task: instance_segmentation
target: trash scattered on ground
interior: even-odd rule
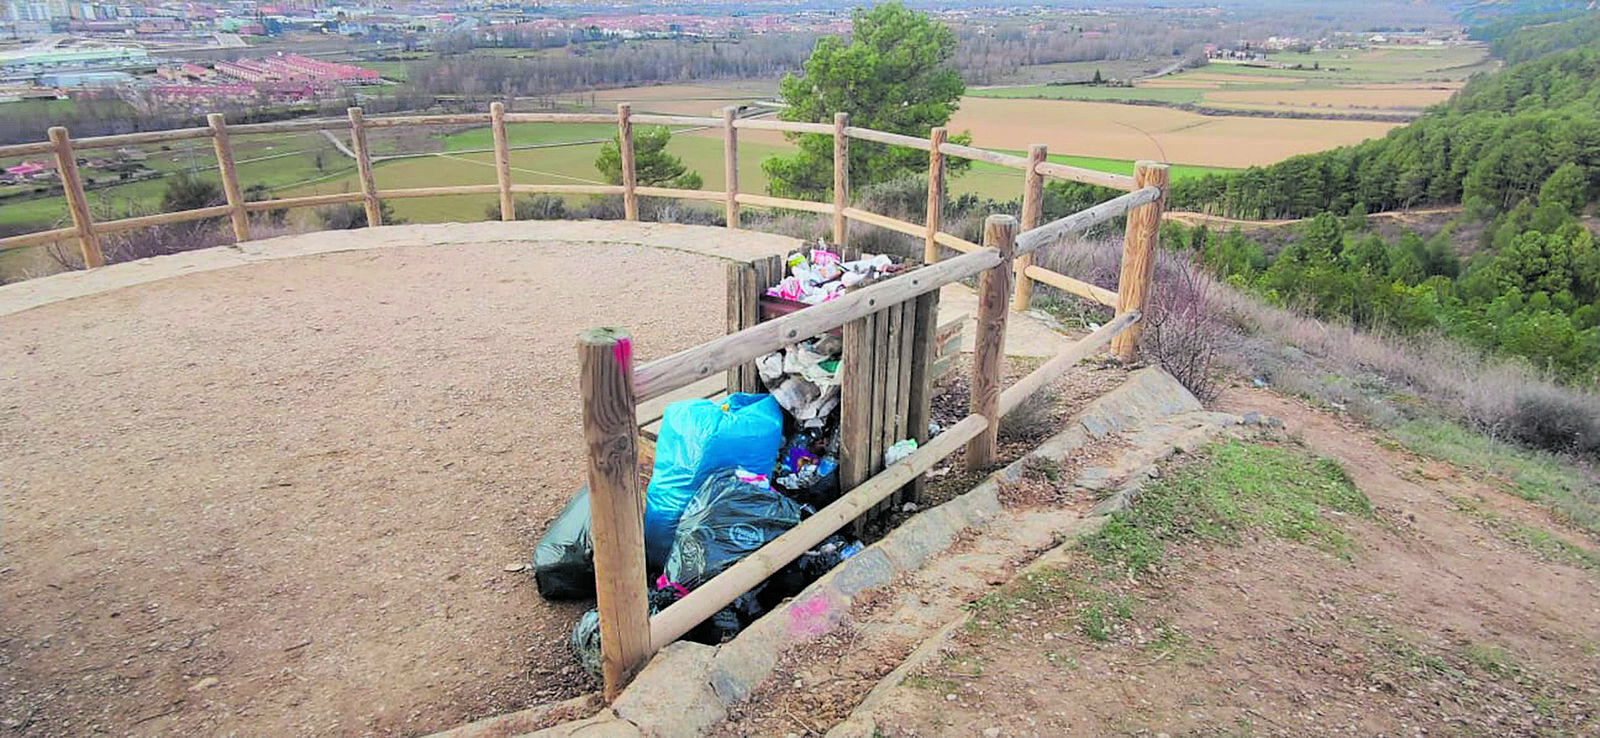
[[[589,488],[584,484],[567,503],[538,543],[533,558],[533,565],[536,583],[540,595],[548,599],[578,599],[592,597],[595,593],[595,575],[592,560],[593,549],[590,528]]]
[[[820,509],[839,497],[838,464],[839,447],[838,424],[836,420],[821,428],[801,428],[787,438],[777,460],[773,473],[774,485],[779,491],[812,509]]]
[[[653,571],[661,569],[673,544],[677,522],[688,502],[713,473],[730,468],[769,469],[783,442],[783,414],[772,395],[737,393],[719,401],[700,399],[670,403],[665,409],[657,442],[654,466],[646,492],[644,529],[647,563]]]
[[[885,452],[885,466],[892,465],[911,455],[918,447],[916,439],[903,439],[892,444]]]

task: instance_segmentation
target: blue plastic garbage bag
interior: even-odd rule
[[[665,408],[651,479],[647,488],[644,527],[647,562],[652,571],[661,571],[673,544],[677,525],[686,505],[713,472],[734,467],[763,471],[772,468],[783,441],[783,412],[772,395],[738,393],[721,400],[694,399],[673,403]]]

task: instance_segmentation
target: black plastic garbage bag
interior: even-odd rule
[[[769,487],[764,481],[752,482],[741,480],[734,470],[726,469],[711,475],[688,503],[680,520],[664,570],[661,592],[679,592],[691,590],[705,583],[797,524],[803,515],[800,505]],[[735,600],[689,634],[690,639],[714,644],[730,638],[765,612],[758,599],[758,591],[752,591]]]
[[[801,516],[801,506],[761,482],[744,482],[730,468],[711,475],[685,507],[663,573],[669,581],[691,590],[709,580],[799,523]]]
[[[593,552],[589,500],[589,488],[585,484],[569,501],[538,543],[533,558],[533,568],[539,594],[548,599],[577,599],[590,598],[595,595],[595,575],[592,559]]]
[[[602,659],[598,611],[592,610],[583,614],[576,623],[569,644],[580,666],[597,679],[602,677]],[[667,590],[652,590],[648,602],[649,612],[652,616],[669,605],[675,599],[673,594]]]

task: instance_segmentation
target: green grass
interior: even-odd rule
[[[559,123],[522,123],[507,125],[507,141],[513,146],[600,140],[611,138],[617,134],[617,126],[606,124]],[[492,131],[489,127],[475,128],[445,136],[446,149],[451,151],[489,149],[493,146]]]
[[[1169,543],[1188,542],[1240,546],[1249,532],[1309,544],[1336,555],[1348,557],[1350,544],[1328,512],[1371,517],[1371,505],[1338,464],[1295,446],[1234,441],[1210,446],[1191,464],[1175,469],[1144,489],[1132,507],[1080,542],[1089,559],[1084,565],[1049,568],[1031,572],[972,603],[967,631],[979,634],[1002,632],[1022,614],[1034,620],[1046,614],[1066,612],[1071,628],[1093,643],[1115,640],[1138,618],[1135,598],[1124,590],[1135,577],[1157,575],[1164,567]],[[1187,636],[1158,618],[1141,629],[1153,636],[1141,646],[1152,651],[1173,651],[1189,643]]]
[[[1502,479],[1509,490],[1521,497],[1547,506],[1560,518],[1593,536],[1600,537],[1600,490],[1574,465],[1555,456],[1506,444],[1446,421],[1427,419],[1408,422],[1391,431],[1394,437],[1414,452]]]
[[[1210,448],[1199,463],[1181,469],[1148,487],[1130,512],[1119,515],[1084,543],[1087,551],[1102,567],[1135,576],[1158,570],[1169,542],[1187,540],[1226,545],[1239,545],[1245,532],[1258,530],[1282,539],[1312,544],[1336,554],[1348,555],[1349,541],[1336,525],[1323,516],[1325,510],[1368,517],[1372,514],[1371,503],[1336,462],[1287,447],[1248,444],[1235,441]]]
[[[1580,568],[1600,571],[1600,555],[1588,550],[1544,529],[1502,516],[1482,507],[1478,500],[1453,494],[1450,499],[1456,510],[1473,518],[1486,529],[1518,547],[1531,552],[1545,560],[1556,561]]]

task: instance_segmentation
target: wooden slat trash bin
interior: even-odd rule
[[[884,469],[885,451],[897,441],[912,439],[920,445],[928,441],[932,384],[936,372],[938,293],[934,291],[884,308],[844,326],[842,332],[844,347],[839,368],[841,396],[839,414],[840,452],[839,465],[840,493],[847,492]],[[784,280],[786,257],[779,255],[750,262],[729,264],[727,329],[730,334],[801,309],[791,301],[766,296],[766,290]],[[921,476],[857,521],[855,531],[859,535],[867,522],[909,501],[919,501],[926,481]],[[729,391],[767,392],[753,362],[728,370]]]

